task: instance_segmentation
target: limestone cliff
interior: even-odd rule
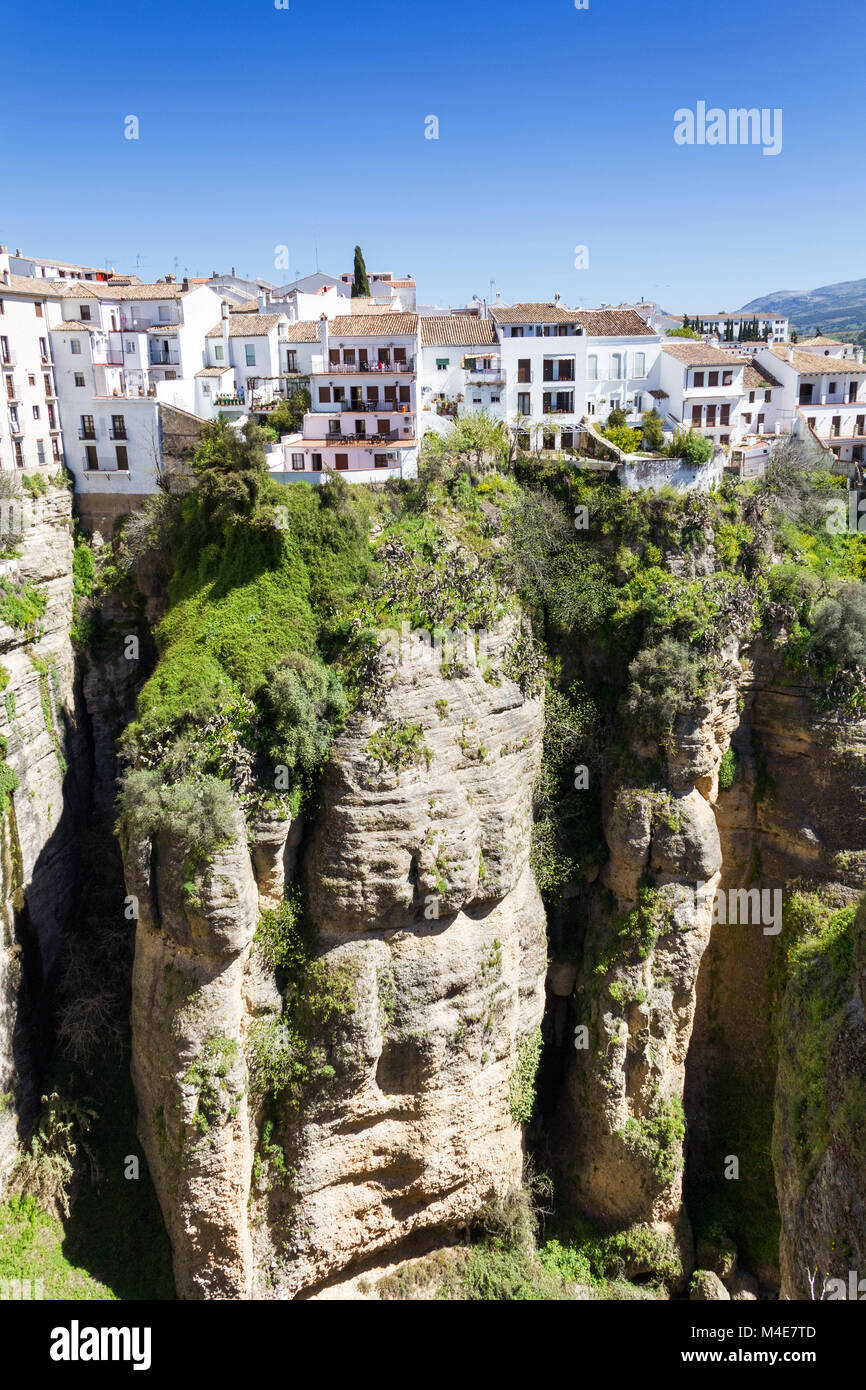
[[[39,1097],[34,1091],[47,1000],[53,987],[62,932],[73,903],[75,820],[81,806],[78,778],[87,774],[76,709],[74,654],[70,639],[73,598],[71,496],[67,489],[47,481],[44,495],[15,494],[3,502],[12,515],[3,540],[16,552],[0,585],[0,660],[4,685],[0,699],[0,727],[4,748],[2,840],[3,883],[0,958],[0,1180],[8,1170],[24,1122],[31,1119]]]
[[[541,1021],[546,953],[544,911],[528,866],[532,786],[538,766],[543,710],[502,672],[514,627],[505,623],[491,642],[490,667],[446,675],[432,662],[393,663],[383,672],[384,704],[373,714],[359,714],[336,741],[326,768],[317,812],[303,831],[285,821],[238,822],[233,839],[204,866],[185,865],[182,848],[165,836],[126,848],[127,890],[140,900],[133,999],[133,1052],[142,1137],[173,1243],[178,1288],[183,1297],[305,1297],[377,1258],[386,1262],[417,1239],[446,1243],[493,1195],[503,1195],[521,1179],[523,1138],[512,1112],[517,1063]],[[314,970],[325,991],[339,981],[342,1003],[311,1019],[304,1084],[269,1091],[256,1080],[263,1062],[279,1061],[286,991],[253,942],[260,908],[272,908],[292,876],[300,838],[297,881],[303,879],[318,940]]]

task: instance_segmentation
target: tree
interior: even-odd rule
[[[370,287],[364,259],[360,246],[356,245],[354,251],[354,270],[351,297],[370,297]]]
[[[664,444],[663,424],[660,416],[654,408],[643,414],[642,418],[644,442],[646,448],[654,450],[660,450]]]
[[[249,420],[240,432],[226,421],[221,419],[203,424],[200,431],[200,444],[191,461],[205,515],[218,526],[223,526],[240,516],[250,517],[256,511],[267,475],[266,454],[267,435],[262,428]]]
[[[710,440],[692,430],[677,429],[672,440],[665,450],[667,456],[676,459],[681,459],[689,465],[696,466],[709,460],[713,454],[713,446]]]
[[[609,411],[606,423],[607,428],[619,428],[627,426],[627,417],[625,411],[619,407],[615,407]]]
[[[311,396],[308,388],[298,388],[288,397],[268,416],[265,428],[273,431],[275,440],[284,434],[296,432],[302,428],[304,414],[311,409]]]
[[[504,457],[508,446],[507,434],[503,422],[495,420],[482,410],[457,417],[452,429],[442,437],[442,451],[445,457],[455,462],[464,461],[470,463],[470,472],[474,471],[472,465],[480,472],[485,472],[489,463]]]

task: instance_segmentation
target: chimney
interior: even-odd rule
[[[234,266],[232,266],[231,269],[231,273],[232,277],[236,277],[236,271]]]
[[[182,281],[182,289],[184,292],[188,292],[190,288],[190,283],[188,277],[184,277]]]
[[[322,348],[323,364],[323,369],[327,369],[329,362],[329,326],[327,314],[323,313],[320,317],[320,339]]]
[[[8,269],[4,269],[3,274],[3,283],[9,286],[10,282],[10,273]]]
[[[794,360],[794,350],[793,346],[788,346],[787,357],[788,362],[792,364]]]
[[[559,307],[561,298],[560,294],[557,291],[554,296],[554,303],[556,307]]]
[[[222,338],[224,350],[224,365],[227,367],[231,365],[229,337],[229,311],[227,301],[222,301],[221,310],[221,320]]]
[[[855,351],[855,360],[858,364],[862,364],[864,360],[864,348],[857,348]]]

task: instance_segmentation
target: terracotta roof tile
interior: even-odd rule
[[[281,314],[246,314],[237,313],[228,315],[229,337],[262,337],[267,336],[277,324],[285,317]],[[222,334],[221,321],[207,332],[206,338],[220,338]]]
[[[454,345],[459,346],[493,346],[499,344],[493,319],[482,319],[470,316],[443,315],[420,318],[421,345],[436,346]]]

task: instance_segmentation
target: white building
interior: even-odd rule
[[[2,405],[0,409],[0,467],[30,472],[43,464],[61,465],[63,461],[62,421],[57,394],[57,383],[51,348],[51,326],[61,318],[61,292],[59,280],[11,273],[9,266],[10,259],[5,252],[0,254],[0,374],[2,378]]]
[[[316,324],[293,324],[287,330],[286,354],[294,352],[301,371],[309,373],[312,403],[299,435],[285,437],[271,451],[271,472],[286,480],[320,481],[329,470],[347,473],[351,481],[379,481],[390,476],[413,476],[417,469],[418,441],[417,365],[419,352],[419,319],[414,313],[354,315],[330,319],[324,314]]]
[[[169,279],[156,285],[71,283],[62,290],[62,317],[50,330],[62,424],[65,430],[66,460],[81,494],[100,492],[138,497],[155,491],[164,469],[160,405],[195,411],[196,373],[206,363],[205,334],[220,311],[221,299],[208,287]]]
[[[741,417],[742,402],[747,396],[745,373],[748,365],[745,359],[734,357],[711,345],[683,340],[669,340],[662,344],[658,366],[658,384],[654,393],[658,411],[666,425],[697,430],[722,446],[741,441],[748,425]]]
[[[864,462],[866,446],[866,366],[862,349],[857,350],[853,358],[827,356],[792,346],[767,348],[758,355],[758,362],[772,372],[781,382],[784,393],[784,424],[786,429],[812,439],[841,462],[854,463]]]
[[[749,349],[762,343],[782,344],[789,340],[789,321],[787,317],[773,312],[739,311],[688,316],[691,324],[699,323],[703,337],[736,342],[744,349]],[[758,339],[742,337],[743,335],[757,330]]]
[[[420,318],[420,349],[419,370],[421,435],[430,430],[442,431],[454,416],[484,410],[493,418],[506,419],[505,371],[502,362],[501,347],[494,320],[467,315],[438,315]]]

